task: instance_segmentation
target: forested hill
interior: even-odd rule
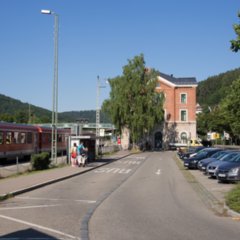
[[[233,81],[238,79],[239,77],[240,79],[240,68],[236,69],[219,74],[220,75],[210,77],[205,80],[198,83],[197,92],[197,102],[202,106],[214,106],[218,104],[225,96]]]
[[[28,103],[24,103],[19,100],[0,94],[0,121],[14,122],[23,123],[50,123],[51,121],[52,112],[49,110],[32,105]],[[59,122],[74,122],[80,118],[87,118],[90,123],[94,123],[96,120],[96,110],[87,110],[85,111],[73,111],[58,113],[58,118]],[[110,123],[110,120],[106,116],[106,115],[101,112],[101,117],[100,115],[101,122]]]
[[[51,111],[44,109],[40,107],[34,106],[28,103],[24,103],[19,100],[0,94],[0,121],[16,122],[23,123],[51,123]],[[197,94],[197,101],[202,107],[207,106],[214,106],[220,103],[220,102],[225,96],[233,81],[240,78],[240,68],[235,69],[218,75],[210,77],[205,80],[198,83]],[[74,122],[80,118],[87,118],[91,123],[96,121],[96,110],[87,110],[85,111],[75,111],[63,112],[58,114],[59,122]],[[101,122],[110,123],[110,120],[101,111]]]

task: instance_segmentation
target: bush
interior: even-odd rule
[[[45,152],[42,153],[33,155],[31,158],[31,163],[34,170],[39,170],[48,169],[51,162],[50,160],[50,156],[49,153]]]

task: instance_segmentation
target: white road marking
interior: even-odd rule
[[[161,169],[158,169],[156,173],[158,175],[162,174],[161,173]]]
[[[36,200],[40,200],[55,201],[71,201],[71,199],[64,199],[52,198],[48,198],[32,197],[24,196],[26,197],[19,196],[14,197],[18,199],[23,199]],[[96,203],[96,201],[94,200],[85,200],[77,199],[72,201],[81,202],[92,203]]]
[[[141,162],[139,161],[134,160],[130,160],[126,161],[127,160],[123,161],[119,160],[121,161],[118,161],[118,163],[125,164],[133,165],[136,164],[141,164]]]
[[[53,207],[58,206],[62,206],[59,204],[56,204],[52,205],[35,205],[31,206],[17,207],[10,207],[0,208],[0,211],[5,210],[12,210],[23,209],[27,209],[40,208]]]
[[[71,238],[72,239],[81,240],[80,238],[67,234],[57,230],[46,227],[40,225],[34,224],[29,222],[14,218],[2,215],[0,215],[0,218],[6,219],[12,221],[23,224],[33,227],[40,229],[45,230],[49,232],[50,232],[61,235],[65,237]]]
[[[139,159],[142,160],[147,158],[145,157],[141,157],[137,156],[139,157],[130,157],[130,159]]]
[[[93,172],[98,173],[113,173],[126,174],[132,171],[132,169],[128,169],[114,168],[100,168],[96,170]]]

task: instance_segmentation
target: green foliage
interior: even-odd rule
[[[238,184],[234,189],[230,191],[226,197],[226,203],[229,208],[239,213],[240,213],[240,184]]]
[[[213,107],[219,104],[223,98],[227,95],[232,82],[239,78],[240,74],[240,68],[237,68],[237,69],[229,71],[228,72],[219,74],[220,75],[210,77],[205,80],[198,83],[197,94],[197,101],[202,107],[206,107],[210,106]]]
[[[233,84],[232,84],[228,94],[223,100],[221,104],[221,108],[223,113],[227,119],[228,122],[232,133],[234,134],[232,135],[240,136],[240,121],[239,123],[240,115],[240,77],[239,79],[233,82]]]
[[[123,73],[122,75],[109,80],[110,86],[111,86],[110,99],[105,101],[103,105],[103,110],[110,115],[113,123],[121,132],[122,127],[127,127],[130,131],[131,139],[135,142],[141,139],[144,135],[149,133],[157,123],[160,123],[163,119],[163,102],[164,100],[162,95],[155,92],[157,72],[158,71],[146,69],[143,55],[134,57],[132,60],[128,60],[128,64],[123,67]]]
[[[51,111],[25,103],[20,101],[0,94],[0,121],[10,122],[23,123],[51,123]],[[58,118],[59,122],[74,122],[80,118],[86,118],[92,123],[96,122],[96,110],[87,110],[85,111],[74,111],[59,113]],[[100,115],[101,122],[111,123],[110,118],[105,114],[102,111]]]
[[[76,122],[77,119],[84,118],[89,119],[87,120],[91,123],[95,123],[96,121],[96,111],[94,110],[86,110],[82,111],[71,111],[67,112],[59,113],[59,121],[62,122]],[[111,123],[111,121],[107,114],[102,111],[100,113],[100,119],[102,123]]]
[[[0,121],[14,122],[21,123],[44,123],[44,121],[49,122],[51,122],[51,111],[38,107],[31,105],[28,103],[24,103],[20,101],[0,94]]]
[[[231,47],[230,47],[233,52],[238,52],[240,48],[240,24],[234,24],[233,27],[236,34],[237,35],[236,40],[232,40],[230,41],[231,43]],[[240,19],[240,13],[239,11],[238,16]]]
[[[49,153],[45,152],[42,153],[33,155],[31,159],[31,163],[34,170],[41,170],[48,169],[51,162],[50,160],[50,156]]]

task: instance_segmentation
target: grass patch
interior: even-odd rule
[[[239,213],[240,213],[240,184],[239,184],[229,192],[226,197],[226,203],[229,208]]]
[[[14,196],[11,194],[7,194],[3,196],[0,196],[0,201],[3,201],[8,199]]]

